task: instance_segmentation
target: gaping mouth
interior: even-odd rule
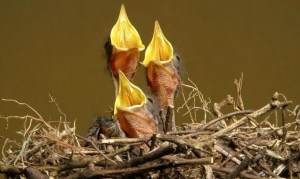
[[[147,99],[145,95],[141,89],[133,84],[129,81],[121,70],[119,70],[119,90],[116,99],[114,109],[114,114],[113,118],[116,119],[117,117],[118,110],[122,108],[131,109],[141,107],[146,103]]]
[[[153,37],[151,41],[146,50],[145,57],[143,64],[146,68],[150,62],[155,61],[159,62],[162,64],[168,63],[172,60],[173,56],[173,48],[171,44],[165,37],[159,25],[158,21],[155,21],[155,25],[154,30]]]
[[[111,42],[112,46],[113,46],[117,49],[122,51],[126,51],[133,48],[137,48],[140,51],[144,50],[145,46],[143,45],[140,37],[139,34],[136,29],[132,25],[129,20],[126,13],[125,6],[122,4],[118,20],[117,22],[112,29],[110,34]]]

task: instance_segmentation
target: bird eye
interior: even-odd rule
[[[149,102],[153,104],[154,103],[152,99],[148,97],[147,99],[148,101]]]
[[[175,58],[179,63],[181,60],[181,59],[179,55],[175,54]]]

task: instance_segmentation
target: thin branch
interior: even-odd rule
[[[221,130],[206,138],[201,140],[201,141],[199,144],[199,146],[203,146],[204,145],[203,141],[208,141],[219,137],[229,132],[246,123],[249,119],[250,118],[255,118],[260,116],[274,109],[284,107],[282,106],[286,106],[292,103],[291,101],[279,102],[280,101],[275,101],[271,103],[270,103],[258,110],[254,111],[254,112],[243,117],[239,120],[227,127]]]
[[[148,165],[137,167],[121,169],[106,169],[96,170],[89,172],[85,172],[89,175],[85,175],[85,177],[90,178],[98,177],[102,177],[114,175],[118,175],[122,174],[123,176],[126,175],[136,173],[142,173],[150,170],[159,169],[163,169],[167,168],[180,166],[185,165],[197,164],[199,165],[210,164],[213,162],[211,158],[205,158],[203,159],[193,159],[180,161],[172,162],[166,162],[159,164]]]
[[[238,111],[227,114],[212,120],[205,124],[196,130],[199,132],[197,132],[183,136],[186,137],[191,137],[199,135],[204,130],[208,127],[214,124],[219,121],[233,116],[240,115],[249,114],[253,112],[253,110],[247,110],[243,111]]]
[[[13,102],[23,106],[25,106],[35,113],[38,117],[38,118],[28,115],[24,116],[8,116],[6,117],[0,116],[0,118],[8,120],[12,118],[22,119],[31,118],[34,120],[41,122],[45,125],[50,129],[55,130],[52,126],[48,124],[38,112],[32,107],[26,103],[23,103],[13,99],[2,99],[2,101],[11,102]]]
[[[82,151],[78,148],[74,146],[67,143],[63,142],[59,140],[49,136],[50,135],[45,135],[44,137],[51,140],[52,141],[54,141],[58,143],[58,144],[62,144],[61,145],[72,149],[84,156],[85,154],[81,152]]]
[[[235,87],[236,85],[237,95],[237,102],[236,104],[239,110],[243,110],[245,109],[244,106],[242,95],[242,85],[243,77],[243,73],[241,73],[241,76],[239,80],[235,79],[234,81]]]
[[[66,120],[67,118],[65,113],[63,112],[62,111],[60,107],[53,96],[49,94],[50,100],[49,102],[52,103],[54,103],[57,108],[58,112],[63,116],[63,120],[60,116],[60,120],[58,126],[58,131],[60,128],[60,126],[62,122],[66,122]]]

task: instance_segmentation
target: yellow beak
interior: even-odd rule
[[[145,46],[143,45],[140,37],[138,32],[137,31],[132,25],[129,20],[126,13],[125,6],[122,4],[118,20],[117,22],[112,29],[110,34],[111,42],[112,46],[121,51],[126,51],[133,48],[137,48],[140,51],[144,50]]]
[[[151,41],[146,50],[145,54],[145,58],[143,62],[143,64],[146,68],[147,67],[149,63],[154,61],[159,62],[162,64],[164,64],[168,63],[172,60],[173,56],[173,48],[171,44],[165,37],[159,25],[158,21],[155,21],[155,25],[154,30],[153,37]]]
[[[145,95],[141,89],[133,84],[129,81],[121,70],[119,70],[119,90],[116,99],[114,109],[114,114],[113,118],[116,119],[117,119],[117,113],[119,112],[119,108],[123,110],[125,108],[129,110],[137,108],[141,108],[147,101],[147,99]]]

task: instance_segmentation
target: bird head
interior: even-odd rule
[[[128,18],[126,13],[125,6],[122,4],[120,12],[119,17],[116,24],[113,27],[110,34],[111,45],[117,49],[118,50],[123,51],[127,51],[131,49],[136,48],[140,51],[144,50],[145,46],[143,45],[140,37],[138,32],[130,22]]]
[[[152,114],[147,109],[145,105],[147,101],[147,99],[145,95],[140,88],[132,84],[126,77],[123,72],[119,70],[119,89],[117,97],[115,102],[114,113],[113,119],[118,119],[120,123],[122,129],[128,137],[147,137],[151,135],[156,132],[157,128],[155,120]]]
[[[162,64],[166,64],[170,63],[173,57],[173,48],[171,44],[165,37],[162,31],[158,22],[159,21],[155,21],[155,24],[153,36],[151,41],[146,50],[145,54],[145,58],[142,64],[146,67],[148,67],[149,63],[154,62]]]
[[[147,101],[147,99],[145,95],[141,89],[133,84],[129,81],[121,70],[119,70],[119,88],[117,96],[115,102],[114,110],[114,114],[113,118],[116,119],[117,117],[117,115],[120,111],[121,110],[125,108],[125,109],[132,110],[136,108],[141,108]]]

